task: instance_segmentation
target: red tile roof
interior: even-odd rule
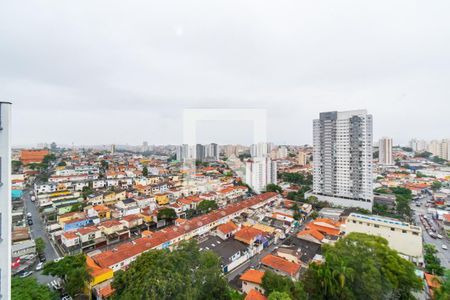
[[[252,227],[243,227],[243,228],[236,232],[235,235],[235,239],[243,242],[249,244],[258,236],[261,236],[263,233],[263,231],[257,229]]]
[[[270,254],[266,256],[261,260],[262,264],[283,272],[292,276],[296,274],[300,269],[300,264],[297,264],[284,259],[280,257]]]
[[[230,222],[220,225],[216,229],[224,234],[228,234],[238,229],[238,226],[232,222],[230,220]]]
[[[262,284],[262,279],[265,273],[265,272],[259,270],[249,269],[240,276],[240,280],[242,281],[246,281],[251,282],[258,284]]]
[[[123,244],[118,247],[116,251],[106,251],[92,257],[100,267],[109,267],[119,263],[128,258],[139,255],[143,252],[157,247],[176,238],[180,237],[187,233],[195,230],[203,226],[217,221],[228,215],[238,212],[246,208],[256,205],[278,195],[273,192],[268,192],[250,198],[240,202],[231,204],[221,209],[216,210],[209,213],[189,220],[184,224],[180,226],[172,226],[153,233],[150,238],[141,238],[137,239],[132,243]]]
[[[266,297],[259,292],[254,289],[251,289],[247,295],[244,300],[267,300],[267,297]]]

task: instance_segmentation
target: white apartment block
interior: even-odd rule
[[[388,242],[389,247],[410,258],[416,262],[421,262],[422,254],[422,231],[420,227],[412,225],[408,223],[399,221],[394,219],[377,216],[351,213],[346,220],[344,230],[346,235],[355,232],[363,233],[378,236],[385,238]]]
[[[11,147],[10,143],[11,139],[10,134],[11,103],[7,102],[0,102],[0,252],[2,256],[0,260],[0,299],[10,299],[11,271],[11,225],[12,221],[11,216],[11,212],[12,208],[11,203],[11,180],[10,176],[11,172]]]
[[[392,138],[384,137],[379,140],[379,164],[386,165],[393,165],[393,157],[392,152],[393,142]]]
[[[259,193],[265,190],[266,186],[271,183],[277,184],[277,164],[268,157],[256,157],[246,162],[246,168],[245,181],[255,192]]]
[[[313,193],[307,193],[307,197],[313,195],[321,201],[326,201],[336,206],[353,207],[359,207],[370,210],[372,209],[373,196],[372,161],[373,140],[372,133],[372,116],[368,114],[366,110],[356,110],[340,112],[335,111],[320,113],[320,118],[313,121]]]
[[[419,152],[426,151],[428,148],[428,143],[424,140],[422,140],[412,139],[409,143],[410,146],[414,152]]]
[[[274,147],[272,143],[265,143],[261,142],[261,143],[254,144],[250,146],[250,153],[252,157],[256,157],[258,158],[265,157],[269,156],[270,152],[272,151]]]

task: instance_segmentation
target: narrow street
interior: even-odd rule
[[[423,244],[431,244],[435,245],[437,252],[436,256],[440,259],[442,266],[446,268],[450,268],[450,248],[450,243],[446,235],[442,234],[444,239],[433,238],[430,236],[424,227],[419,218],[419,214],[426,215],[431,218],[431,215],[427,215],[427,207],[425,207],[426,201],[432,197],[428,195],[424,197],[426,198],[421,199],[421,206],[417,207],[413,205],[411,206],[414,212],[414,219],[417,225],[421,227],[423,232]],[[447,250],[442,249],[442,245],[446,245],[449,249]],[[438,227],[433,219],[434,228],[438,229]]]
[[[50,241],[48,237],[45,229],[45,225],[41,218],[37,207],[31,200],[30,190],[26,190],[23,196],[24,206],[26,213],[31,213],[32,215],[33,224],[30,228],[32,239],[42,238],[45,243],[45,254],[47,261],[51,261],[56,259],[60,257],[60,256]],[[34,275],[35,275],[39,282],[47,284],[55,278],[43,275],[41,271],[35,271]]]

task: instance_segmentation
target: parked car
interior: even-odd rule
[[[27,219],[31,219],[32,217],[32,215],[29,211],[27,214]]]
[[[438,234],[437,233],[437,237],[440,239],[444,238],[443,237],[442,235]]]
[[[20,275],[20,278],[24,278],[29,276],[34,273],[32,272],[34,271],[27,271],[23,273]]]
[[[38,271],[42,269],[44,265],[44,263],[43,262],[39,262],[36,267],[35,270]]]
[[[444,244],[443,243],[442,248],[443,250],[447,250],[449,248]]]
[[[41,262],[45,262],[46,261],[46,257],[44,253],[40,253],[39,256],[40,263]]]
[[[63,257],[59,257],[55,259],[54,258],[54,262],[58,262],[63,259]]]
[[[29,226],[33,225],[33,220],[32,219],[28,219],[27,222]]]

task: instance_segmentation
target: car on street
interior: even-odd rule
[[[29,226],[33,225],[33,220],[32,219],[28,219],[27,222]]]
[[[44,263],[43,262],[39,262],[36,267],[35,270],[38,271],[42,269],[44,265]]]
[[[444,237],[442,235],[438,234],[437,233],[437,238],[442,239]]]
[[[29,211],[27,214],[27,219],[33,218],[32,217],[32,215]]]
[[[449,248],[444,244],[443,243],[442,248],[443,250],[447,250]]]
[[[63,257],[59,257],[55,259],[54,258],[54,262],[58,262],[63,259]]]
[[[33,271],[27,271],[23,273],[20,275],[20,278],[25,278],[31,275],[32,273],[33,275]]]
[[[40,263],[41,262],[45,262],[46,261],[46,257],[44,253],[40,253],[39,256]]]

